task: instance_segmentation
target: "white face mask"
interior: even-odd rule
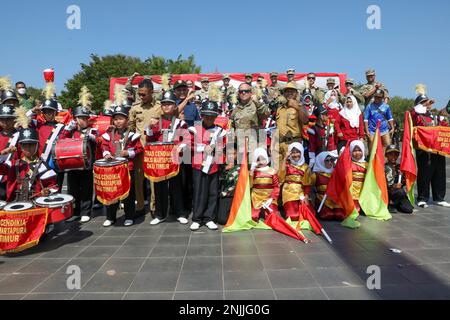
[[[439,116],[439,121],[444,121],[447,119],[443,116]]]
[[[26,93],[26,89],[24,88],[20,88],[19,90],[18,88],[18,93],[21,95],[25,95]]]

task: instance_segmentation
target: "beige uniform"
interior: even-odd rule
[[[146,144],[146,136],[144,132],[146,127],[150,125],[150,121],[153,117],[159,119],[162,115],[162,110],[159,101],[152,101],[151,103],[143,104],[142,102],[138,102],[132,105],[129,114],[129,123],[130,129],[140,134],[141,142],[144,147]],[[140,153],[134,160],[135,170],[135,176],[136,198],[137,203],[136,210],[138,211],[144,209],[144,204],[143,185],[144,181],[143,162],[144,154]],[[155,211],[154,204],[154,189],[151,183],[151,200],[150,207],[151,211]]]
[[[293,107],[288,105],[288,101],[278,108],[276,115],[276,122],[277,130],[275,136],[272,140],[272,154],[274,158],[274,163],[278,165],[280,181],[284,181],[285,172],[284,171],[284,163],[283,163],[287,153],[289,144],[296,142],[302,142],[302,138],[303,122],[300,113],[307,113],[306,110],[302,110],[302,106]]]
[[[257,103],[251,100],[246,104],[239,103],[233,111],[230,117],[231,122],[233,129],[258,129],[262,127],[262,120],[268,117],[269,113],[268,105]]]

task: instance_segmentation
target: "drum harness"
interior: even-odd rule
[[[129,133],[129,129],[126,130],[124,134],[124,137],[118,141],[115,141],[115,138],[116,128],[114,128],[112,134],[113,144],[115,145],[116,151],[115,149],[115,154],[116,156],[120,156],[120,153],[124,148],[128,139]],[[118,144],[118,148],[117,146],[116,144]],[[119,134],[121,133],[119,132],[118,132]]]
[[[39,168],[43,162],[43,160],[41,157],[37,162],[30,175],[29,172],[26,173],[24,178],[21,178],[20,173],[20,165],[21,161],[16,161],[15,166],[15,170],[17,182],[20,186],[20,190],[16,190],[17,197],[16,195],[16,201],[29,201],[30,195],[31,190],[32,190],[31,186],[32,186],[39,172]]]

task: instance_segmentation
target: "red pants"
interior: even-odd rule
[[[276,205],[272,203],[269,207],[273,211],[271,212],[263,208],[257,209],[252,206],[252,218],[254,221],[258,221],[260,216],[261,211],[265,212],[264,213],[264,218],[266,218],[269,213],[274,213],[279,214],[278,208],[277,205]]]

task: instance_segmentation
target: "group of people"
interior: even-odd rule
[[[124,225],[131,226],[136,218],[147,213],[146,203],[152,215],[151,225],[159,225],[172,214],[180,224],[187,224],[192,213],[190,229],[196,231],[203,225],[212,230],[218,229],[217,224],[225,224],[228,218],[240,169],[239,156],[249,148],[252,161],[249,167],[251,188],[252,218],[256,221],[264,218],[268,212],[275,212],[293,220],[301,220],[300,207],[304,205],[316,211],[321,219],[346,221],[345,211],[329,199],[323,199],[337,159],[345,146],[349,147],[352,161],[353,181],[351,191],[356,208],[360,210],[358,199],[364,183],[368,156],[378,126],[386,158],[385,171],[389,194],[390,210],[411,213],[413,209],[404,189],[405,183],[398,164],[400,149],[396,141],[392,141],[395,125],[389,103],[389,92],[382,83],[376,82],[375,70],[366,71],[367,83],[357,90],[352,79],[345,80],[345,90],[341,90],[333,77],[327,80],[327,89],[316,87],[316,74],[308,74],[304,86],[299,89],[295,79],[295,70],[290,69],[286,72],[288,81],[283,85],[278,82],[278,73],[270,73],[270,85],[262,76],[253,84],[253,74],[246,75],[246,80],[236,88],[230,85],[230,75],[223,75],[223,83],[220,87],[210,84],[208,78],[201,78],[201,87],[198,91],[194,83],[179,80],[174,83],[168,78],[163,90],[156,92],[151,77],[144,78],[135,88],[132,81],[138,74],[131,75],[124,90],[116,95],[114,101],[106,103],[102,115],[110,118],[110,125],[102,135],[91,124],[91,95],[84,87],[77,106],[72,113],[73,119],[65,124],[58,123],[55,117],[61,109],[50,83],[45,93],[44,103],[38,104],[27,95],[25,82],[17,82],[15,90],[5,85],[1,86],[0,113],[0,199],[8,202],[28,201],[39,195],[48,195],[61,191],[65,173],[57,171],[50,152],[58,139],[82,138],[90,145],[91,163],[87,168],[67,172],[68,193],[74,197],[74,215],[69,221],[89,222],[95,204],[93,167],[94,161],[102,158],[108,161],[118,158],[126,159],[131,180],[130,190],[126,198],[122,200],[125,214]],[[417,149],[418,181],[418,207],[428,207],[430,184],[433,198],[438,205],[450,207],[445,200],[445,157]],[[174,145],[175,154],[183,160],[176,175],[154,182],[148,181],[144,176],[144,151],[146,144],[169,143]],[[430,113],[434,102],[422,91],[417,97],[411,111],[414,126],[448,126],[448,113],[443,109],[436,117]],[[120,202],[106,205],[105,228],[115,224]],[[264,131],[264,141],[256,141],[258,148],[252,148],[256,131]],[[228,125],[219,125],[216,120],[220,116],[230,119]]]

